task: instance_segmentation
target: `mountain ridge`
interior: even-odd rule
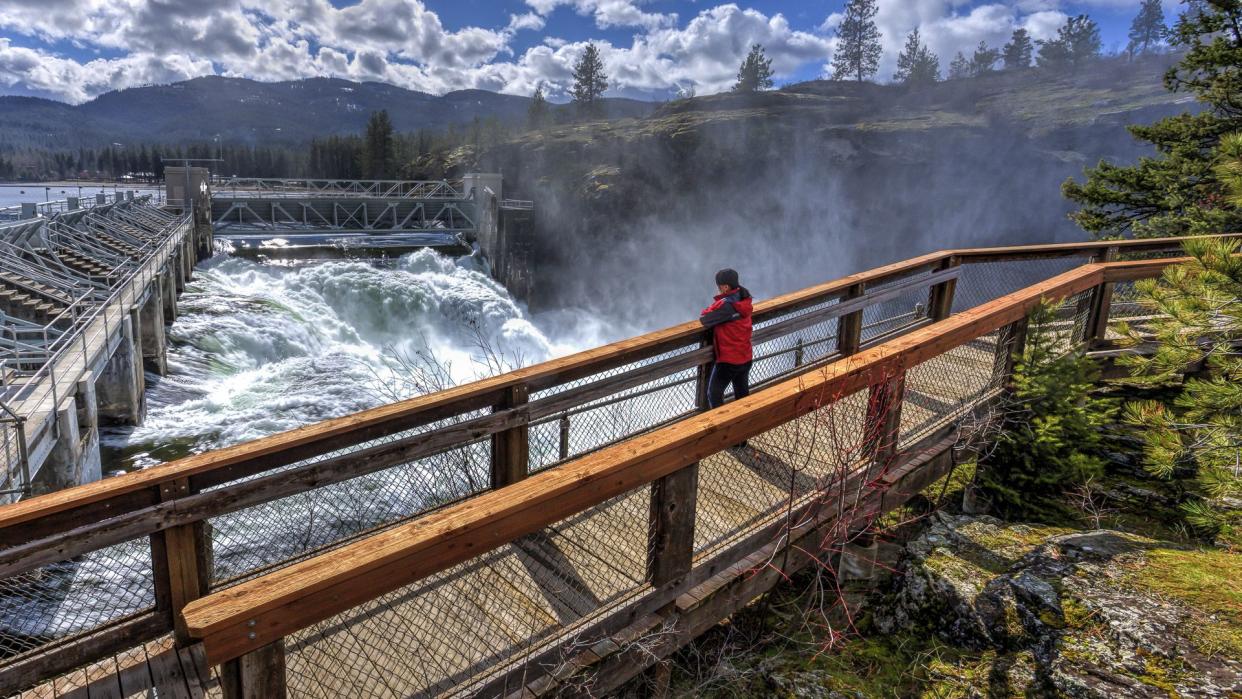
[[[29,146],[56,149],[106,145],[114,141],[161,142],[204,142],[218,137],[227,142],[251,144],[300,144],[314,137],[360,133],[371,113],[385,108],[398,131],[437,130],[471,123],[475,118],[517,123],[525,121],[531,98],[475,89],[459,90],[439,96],[377,82],[357,82],[327,77],[275,82],[218,76],[205,76],[175,83],[128,88],[106,93],[77,106],[37,97],[0,95],[0,144],[15,147]],[[604,101],[610,115],[619,117],[644,116],[657,108],[657,104],[610,97]],[[570,105],[551,105],[553,113],[568,113]]]

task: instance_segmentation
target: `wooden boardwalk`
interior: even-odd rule
[[[185,681],[153,695],[232,696],[271,677],[278,691],[254,696],[375,697],[494,694],[571,688],[582,669],[608,666],[608,680],[588,687],[593,692],[665,655],[778,582],[788,566],[810,563],[801,541],[822,552],[951,468],[954,441],[976,421],[970,414],[1001,393],[1012,369],[1011,352],[1025,339],[1027,313],[1045,298],[1065,299],[1063,325],[1079,339],[1106,340],[1111,285],[1156,275],[1170,260],[1087,264],[950,315],[959,266],[1046,257],[1105,256],[1106,250],[1074,245],[934,253],[790,294],[757,305],[756,343],[779,362],[770,382],[749,397],[710,411],[698,410],[701,390],[658,393],[687,374],[700,383],[710,356],[701,327],[690,323],[451,389],[0,509],[0,574],[5,580],[128,541],[151,545],[154,604],[130,618],[106,619],[89,634],[55,640],[2,665],[5,691],[19,690],[103,656],[105,660],[71,673],[89,696],[148,695],[131,677],[148,677],[153,687],[176,672],[139,644],[169,633],[177,643],[176,665]],[[414,511],[306,548],[269,567],[213,574],[213,556],[228,553],[208,527],[219,518],[312,493],[373,474],[391,474],[457,449],[490,462],[490,479],[427,511]],[[561,432],[560,460],[549,468],[531,440],[534,428],[592,410],[601,401],[623,404],[623,428],[586,418],[574,421],[575,439]],[[835,352],[805,365],[803,349],[835,338]],[[1181,244],[1178,240],[1109,244],[1154,251]],[[876,315],[901,323],[882,336],[874,331]],[[637,639],[665,648],[636,656],[629,649]],[[214,675],[194,663],[199,648]],[[906,311],[925,299],[926,314]],[[599,448],[582,452],[584,437]]]
[[[641,488],[472,561],[386,595],[289,637],[285,645],[290,697],[395,697],[433,695],[470,695],[481,683],[547,649],[562,646],[595,620],[624,607],[644,591],[648,545],[649,490]],[[855,399],[797,420],[750,441],[750,448],[719,453],[700,463],[695,526],[695,558],[700,561],[786,516],[792,494],[795,506],[815,496],[814,487],[841,478],[842,460],[852,458],[838,447],[858,450],[857,436],[862,434],[866,401]],[[991,396],[995,362],[995,344],[978,342],[927,362],[923,371],[911,372],[906,392],[925,398],[902,412],[902,431],[929,431],[952,422],[964,410]],[[832,436],[849,435],[847,445]]]

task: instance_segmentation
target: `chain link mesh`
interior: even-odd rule
[[[229,584],[325,550],[438,507],[484,491],[490,487],[490,440],[481,440],[408,463],[246,509],[210,518],[213,558],[213,582],[217,585]],[[418,432],[414,431],[369,442],[371,447]]]
[[[151,547],[148,538],[144,537],[95,551],[75,559],[57,562],[18,575],[0,579],[0,662],[8,663],[25,654],[36,652],[46,646],[94,631],[133,615],[154,609],[154,594]]]
[[[286,638],[287,677],[290,697],[404,697],[469,692],[466,688],[503,670],[530,660],[605,611],[616,608],[641,588],[645,573],[649,488],[644,486],[506,546],[378,598]]]
[[[962,265],[954,295],[952,311],[956,313],[1004,296],[1068,271],[1087,263],[1091,258],[1083,257],[1043,258],[1023,260],[971,263]]]

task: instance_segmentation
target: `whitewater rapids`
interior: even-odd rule
[[[424,356],[445,367],[452,383],[461,383],[497,372],[482,344],[503,359],[506,367],[538,362],[612,339],[585,314],[565,313],[534,320],[473,256],[455,259],[425,249],[390,261],[325,261],[270,265],[236,257],[218,258],[200,266],[178,302],[179,318],[168,330],[168,376],[147,375],[147,414],[140,427],[106,430],[102,437],[109,468],[129,470],[244,441],[374,406],[418,392],[401,375],[408,370],[394,358]]]

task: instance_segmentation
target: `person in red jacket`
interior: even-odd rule
[[[753,361],[752,334],[752,298],[750,292],[739,284],[739,275],[734,269],[723,269],[717,273],[715,279],[719,292],[712,305],[702,311],[700,321],[703,326],[713,330],[715,361],[711,369],[708,382],[708,408],[715,408],[722,405],[725,390],[731,383],[735,400],[749,396],[749,375]]]

